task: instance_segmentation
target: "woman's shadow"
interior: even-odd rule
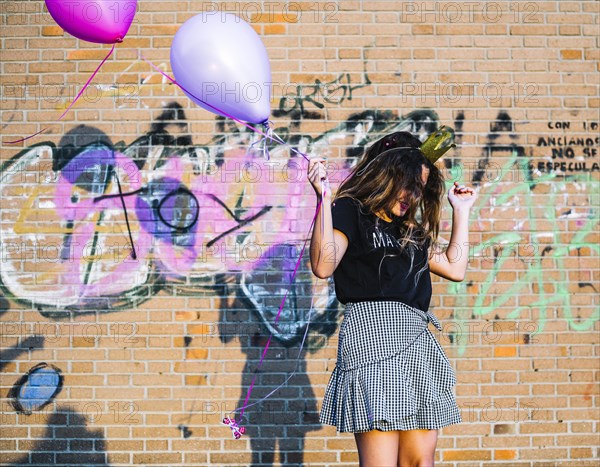
[[[289,272],[294,269],[284,257],[293,257],[295,250],[287,248],[287,253],[270,256],[268,267],[258,265],[253,273],[244,275],[241,280],[223,277],[218,283],[224,285],[218,294],[223,297],[231,297],[229,301],[224,299],[220,308],[219,333],[222,343],[228,343],[237,338],[242,351],[247,357],[242,373],[241,392],[235,412],[228,415],[245,427],[252,449],[252,466],[272,466],[275,460],[275,452],[277,447],[281,465],[303,465],[304,438],[308,432],[321,429],[322,425],[318,421],[317,403],[306,369],[306,354],[324,346],[337,329],[338,305],[331,288],[330,295],[322,305],[320,312],[316,312],[312,296],[313,282],[308,261],[304,261],[293,280]],[[278,326],[272,326],[287,288],[288,292]],[[313,302],[309,331],[302,346],[311,304]],[[271,340],[265,354],[265,348],[271,334]],[[264,361],[260,364],[264,352]]]

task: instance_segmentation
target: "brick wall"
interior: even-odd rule
[[[233,12],[252,24],[268,49],[273,78],[272,119],[275,132],[300,151],[327,156],[334,183],[339,182],[364,147],[387,132],[403,128],[424,136],[442,124],[455,128],[457,149],[439,162],[447,180],[476,186],[480,194],[470,221],[469,270],[462,284],[434,278],[432,310],[444,323],[438,337],[458,372],[456,393],[465,423],[442,430],[436,458],[443,466],[592,466],[598,459],[599,155],[598,1],[401,2],[397,1],[259,2],[140,1],[132,28],[74,108],[59,122],[58,118],[110,48],[78,40],[61,31],[38,0],[1,3],[1,267],[0,282],[2,458],[5,465],[315,465],[357,465],[353,436],[317,424],[317,415],[336,354],[337,328],[342,312],[329,282],[312,277],[305,255],[292,275],[314,213],[315,199],[305,178],[303,160],[283,145],[271,146],[269,161],[251,144],[258,139],[245,127],[202,110],[139,57],[139,52],[168,73],[170,43],[180,24],[199,12]],[[249,404],[270,397],[245,409],[247,434],[238,441],[220,420],[241,406],[256,374]],[[448,240],[451,211],[446,204],[440,241]],[[5,144],[45,128],[47,132],[19,144]],[[278,323],[276,317],[284,293],[287,297]],[[262,366],[260,360],[270,335],[272,339]]]

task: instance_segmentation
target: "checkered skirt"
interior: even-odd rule
[[[425,312],[396,301],[372,301],[347,304],[339,333],[337,361],[327,387],[319,418],[321,423],[336,426],[338,432],[364,432],[376,429],[383,431],[422,429],[438,429],[461,421],[460,411],[456,403],[452,389],[456,382],[455,374],[445,353],[428,327],[428,321],[441,331],[440,323],[431,312]]]

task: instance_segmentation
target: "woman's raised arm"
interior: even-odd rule
[[[312,272],[318,277],[323,279],[332,275],[346,251],[348,244],[348,238],[341,232],[333,228],[331,208],[332,197],[323,158],[311,158],[308,167],[308,178],[321,202],[319,210],[312,233],[310,245],[310,256]]]

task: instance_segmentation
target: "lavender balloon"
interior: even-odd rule
[[[46,0],[46,5],[50,14],[60,27],[70,34],[78,38],[89,42],[111,44],[123,41],[135,16],[137,5],[137,0],[53,0]]]
[[[271,73],[269,59],[265,48],[259,36],[249,24],[234,14],[214,13],[200,14],[191,18],[183,24],[177,32],[172,43],[170,57],[172,70],[176,80],[194,102],[209,111],[227,117],[233,117],[239,120],[252,123],[263,123],[268,120],[270,113],[270,97]]]

